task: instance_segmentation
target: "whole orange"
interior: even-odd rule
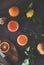
[[[17,17],[19,15],[20,11],[18,7],[14,6],[10,8],[9,9],[9,15],[13,17]]]

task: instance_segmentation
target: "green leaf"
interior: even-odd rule
[[[27,56],[29,54],[25,51],[24,51]]]
[[[32,2],[31,2],[28,7],[28,8],[32,8],[33,4]]]
[[[25,65],[25,63],[22,63],[22,65]]]
[[[25,59],[23,63],[21,64],[24,65],[29,65],[29,59]]]
[[[26,52],[27,50],[29,52],[30,50],[30,46],[26,48]]]

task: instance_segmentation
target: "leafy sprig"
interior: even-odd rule
[[[26,50],[24,51],[25,55],[27,55],[27,58],[26,59],[24,59],[24,61],[23,61],[22,65],[34,65],[34,60],[31,59],[30,56],[35,57],[31,52],[32,52],[30,46],[26,48]],[[30,52],[28,53],[28,52]],[[33,50],[33,49],[32,50]],[[30,54],[29,54],[30,53]]]

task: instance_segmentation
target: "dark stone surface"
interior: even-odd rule
[[[42,41],[44,42],[44,38],[39,35],[37,41],[35,39],[33,35],[30,37],[30,33],[35,32],[40,33],[44,33],[44,4],[43,0],[18,0],[15,2],[14,3],[15,0],[10,0],[12,1],[8,0],[10,1],[6,0],[8,1],[5,0],[6,1],[0,1],[1,5],[0,3],[0,17],[6,16],[7,18],[6,22],[2,27],[0,24],[0,39],[6,38],[7,39],[14,43],[16,47],[18,50],[19,56],[19,60],[17,64],[14,65],[21,65],[22,62],[25,57],[24,52],[25,48],[29,45],[31,45],[33,47],[34,47],[34,52],[34,53],[36,56],[35,61],[35,65],[44,65],[44,61],[42,60],[44,60],[44,56],[42,56],[36,51],[36,47],[35,49],[34,45],[37,46],[35,45],[39,42],[43,42]],[[35,10],[35,14],[36,12],[35,17],[37,17],[36,22],[37,23],[33,24],[31,19],[26,19],[25,15],[23,14],[25,14],[24,10],[26,10],[29,4],[30,3],[33,2],[33,7]],[[7,28],[7,22],[8,24],[9,20],[13,20],[11,19],[18,21],[19,25],[20,23],[20,28],[17,32],[13,33],[9,32]],[[26,34],[28,36],[29,40],[27,46],[22,47],[18,45],[16,41],[17,37],[19,34]],[[19,16],[15,18],[10,17],[8,13],[8,10],[10,6],[12,6],[13,5],[18,6],[20,8],[21,12]],[[33,41],[35,41],[35,44],[34,43]],[[10,3],[8,4],[7,2],[8,2]],[[30,23],[31,21],[31,25]],[[4,3],[5,3],[5,4],[4,5]],[[6,5],[6,6],[5,7],[5,5]],[[11,62],[10,61],[10,63],[11,63]]]

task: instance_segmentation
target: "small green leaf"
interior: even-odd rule
[[[25,65],[25,63],[22,63],[22,65]]]
[[[30,46],[26,48],[26,52],[27,50],[29,52],[30,50]]]
[[[32,8],[33,4],[32,2],[31,2],[28,7],[28,8]]]
[[[28,55],[28,54],[25,50],[25,54]]]
[[[29,59],[25,59],[23,63],[21,64],[24,65],[29,65]]]

